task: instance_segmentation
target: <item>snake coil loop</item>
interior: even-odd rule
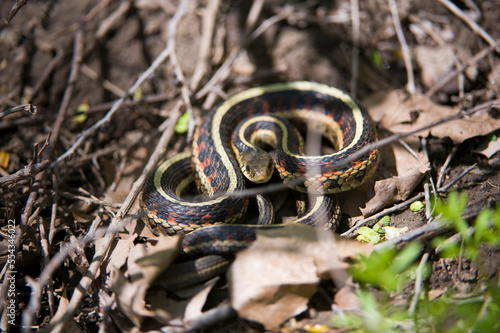
[[[232,192],[244,189],[245,181],[242,170],[246,173],[249,161],[260,159],[248,154],[244,150],[255,150],[258,145],[268,145],[273,151],[274,164],[284,182],[293,185],[293,190],[323,194],[335,193],[352,189],[362,184],[375,170],[378,158],[378,150],[373,150],[339,168],[339,162],[376,140],[374,126],[366,111],[345,92],[323,84],[301,81],[276,84],[249,89],[230,97],[208,115],[196,133],[191,151],[179,154],[161,164],[146,184],[140,202],[145,215],[143,219],[152,230],[170,235],[188,232],[215,224],[240,222],[247,209],[248,198],[230,196]],[[301,140],[287,122],[298,121],[316,128],[336,145],[337,151],[326,155],[309,156],[303,154]],[[324,216],[324,202],[333,216],[327,217],[329,226],[334,227],[340,213],[334,199],[320,195],[306,216],[300,219],[301,223],[314,224],[318,216]],[[208,197],[192,201],[182,198],[183,191],[194,179],[202,194]],[[210,236],[198,243],[198,247],[216,238],[220,239],[232,231],[231,226],[225,226],[219,235],[212,231],[218,228],[210,228]],[[303,183],[295,185],[294,178],[305,178]],[[252,241],[251,237],[241,236],[244,241]],[[265,156],[260,163],[269,164]],[[268,180],[266,175],[255,181]],[[237,159],[242,160],[243,166],[239,165]],[[261,135],[251,134],[260,131]]]

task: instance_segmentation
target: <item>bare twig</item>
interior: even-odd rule
[[[31,104],[23,104],[8,109],[4,111],[0,112],[0,119],[8,115],[13,114],[17,112],[24,112],[30,114],[36,114],[37,112],[37,107]]]
[[[356,97],[357,89],[357,84],[359,69],[359,49],[360,29],[359,6],[358,0],[350,0],[351,8],[351,19],[352,23],[353,45],[352,62],[351,69],[351,73],[350,92],[353,97]]]
[[[50,253],[49,248],[50,248],[50,244],[48,240],[48,237],[43,220],[39,218],[38,224],[40,239],[40,244],[42,255],[42,259],[43,267],[47,266],[50,257]],[[49,303],[49,307],[51,316],[53,316],[55,303],[53,291],[53,281],[48,281],[47,292]]]
[[[477,162],[462,172],[458,177],[446,185],[439,189],[440,192],[445,192],[457,182],[471,171],[477,167]]]
[[[434,237],[439,234],[444,232],[444,228],[445,224],[441,220],[437,219],[430,223],[425,224],[418,228],[405,233],[400,236],[382,243],[376,244],[374,249],[378,251],[383,249],[392,247],[401,244],[406,243],[416,238],[423,240],[428,239]]]
[[[448,0],[437,0],[447,8],[455,15],[467,24],[472,30],[472,31],[480,36],[491,46],[498,47],[497,42],[482,28],[459,8],[455,4]]]
[[[118,7],[109,15],[105,18],[100,21],[100,25],[95,34],[96,39],[102,39],[109,31],[109,30],[113,28],[122,22],[125,18],[126,14],[129,10],[131,6],[131,1],[122,1]]]
[[[172,114],[168,120],[168,127],[163,134],[155,150],[151,156],[146,166],[142,175],[137,179],[128,195],[117,214],[112,220],[102,241],[96,249],[95,254],[86,274],[80,281],[78,286],[74,291],[65,314],[59,318],[54,318],[47,326],[47,330],[54,332],[60,332],[63,328],[65,323],[71,318],[89,289],[91,284],[99,272],[103,261],[107,256],[108,251],[117,231],[122,228],[125,220],[124,217],[130,209],[133,202],[139,193],[146,178],[154,169],[160,159],[164,156],[165,148],[173,135],[176,122],[180,114],[178,108],[173,110]],[[54,270],[53,263],[58,267],[67,254],[66,252],[65,256],[57,256],[50,261],[48,266],[42,273],[39,279],[31,282],[32,294],[28,305],[23,313],[22,322],[23,331],[27,332],[40,305],[40,296],[47,280],[51,278]],[[78,148],[81,143],[90,135],[102,125],[109,121],[124,100],[125,96],[119,100],[103,119],[87,130],[73,146],[52,165],[54,165],[63,160]],[[158,67],[169,55],[171,46],[167,43],[166,48],[155,61],[143,74],[129,90],[128,95],[136,90],[152,71]],[[96,234],[93,238],[86,237],[85,243],[95,240]],[[181,9],[179,4],[178,12],[182,13]]]
[[[424,253],[424,254],[421,259],[420,263],[416,271],[416,277],[415,281],[414,294],[408,311],[410,315],[413,315],[416,309],[417,304],[420,296],[422,285],[422,276],[425,265],[426,264],[429,257],[429,253]]]
[[[26,4],[27,0],[16,0],[13,6],[12,6],[8,16],[5,20],[6,23],[9,23],[12,19],[22,7]]]
[[[181,95],[183,100],[186,105],[190,120],[188,127],[188,140],[190,140],[194,132],[194,125],[195,127],[194,118],[190,96],[190,91],[177,58],[176,51],[176,43],[177,27],[180,20],[184,15],[186,11],[189,4],[189,0],[182,0],[179,4],[176,13],[170,21],[168,25],[169,34],[167,42],[167,48],[170,49],[170,61],[174,68],[174,72],[178,81],[182,83],[181,91]]]
[[[408,81],[406,87],[407,91],[412,95],[414,95],[416,91],[415,85],[414,81],[413,68],[411,61],[411,56],[409,48],[406,42],[404,34],[402,29],[398,11],[397,4],[395,0],[388,0],[390,8],[393,21],[398,39],[401,45],[404,60],[407,74],[407,79]]]
[[[438,189],[442,184],[444,180],[445,174],[446,176],[446,171],[451,161],[458,149],[458,146],[454,146],[452,150],[448,156],[447,157],[443,165],[439,171],[439,176],[437,184]]]
[[[226,60],[202,89],[199,90],[195,96],[198,99],[202,98],[211,91],[213,87],[217,85],[225,79],[229,75],[229,71],[231,66],[239,54],[242,48],[259,36],[267,29],[271,26],[284,19],[290,16],[293,13],[289,10],[282,10],[277,14],[267,19],[263,22],[246,38],[242,41],[240,45],[232,49],[227,59]]]
[[[8,186],[9,185],[20,181],[26,178],[32,177],[41,172],[45,170],[50,164],[49,160],[45,160],[41,162],[33,165],[28,165],[11,175],[0,178],[0,187]]]
[[[199,47],[199,51],[196,64],[195,69],[192,76],[190,84],[190,89],[195,92],[200,82],[207,70],[210,51],[212,45],[212,41],[214,32],[215,24],[220,3],[220,0],[213,0],[209,1],[203,15],[202,32],[201,41]]]
[[[500,41],[496,41],[495,44],[488,47],[482,50],[472,57],[466,61],[460,66],[455,70],[449,73],[439,81],[430,88],[424,95],[427,98],[429,98],[440,89],[445,86],[448,82],[464,71],[470,66],[475,64],[481,60],[493,51],[500,46]]]
[[[74,87],[76,83],[78,78],[79,68],[82,60],[83,44],[83,33],[81,29],[78,29],[75,33],[74,44],[73,57],[72,64],[67,86],[65,90],[61,104],[58,113],[58,115],[52,129],[52,133],[50,142],[47,151],[47,155],[50,157],[54,149],[56,144],[59,137],[59,133],[63,123],[66,117],[66,112],[68,108],[69,103],[73,94]]]
[[[32,90],[29,93],[28,99],[31,101],[38,93],[42,88],[46,82],[50,79],[52,74],[58,65],[62,62],[66,55],[67,51],[64,47],[58,47],[55,51],[55,56],[46,66],[42,74],[34,85]],[[69,44],[68,47],[69,50]]]

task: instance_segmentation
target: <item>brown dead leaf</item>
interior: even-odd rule
[[[422,95],[416,95],[412,97],[408,97],[402,91],[394,90],[387,93],[378,93],[371,96],[364,101],[364,104],[368,109],[371,116],[374,120],[393,133],[407,133],[431,124],[443,119],[457,114],[460,110],[456,108],[436,104]],[[448,122],[416,134],[418,136],[425,137],[430,134],[440,138],[449,137],[456,143],[460,143],[469,138],[485,135],[499,128],[500,128],[500,119],[491,118],[486,112],[481,113],[477,113],[466,119],[460,119]],[[404,140],[411,140],[415,137],[410,137]]]
[[[134,247],[134,242],[136,238],[136,235],[130,236],[130,237],[126,236],[118,239],[117,242],[109,256],[108,265],[107,263],[106,272],[109,274],[112,267],[118,268],[124,266],[128,258],[131,248]]]
[[[180,237],[175,237],[159,236],[156,243],[147,247],[143,244],[139,244],[131,249],[127,261],[127,271],[123,274],[119,267],[111,267],[110,282],[111,288],[115,294],[118,309],[128,317],[139,328],[143,317],[155,317],[157,320],[164,321],[166,314],[162,312],[157,313],[146,308],[145,298],[147,290],[164,269],[169,266],[178,253],[180,244]]]
[[[354,311],[360,309],[360,301],[358,297],[354,291],[353,287],[349,285],[345,285],[344,287],[340,288],[337,292],[334,297],[334,302],[338,307],[340,309],[344,311]]]
[[[375,196],[369,201],[367,203],[365,208],[360,208],[364,216],[369,216],[397,202],[406,200],[425,175],[422,173],[417,173],[415,172],[406,176],[394,177],[378,181],[375,184]]]
[[[408,137],[403,140],[408,147],[396,142],[389,147],[382,148],[378,176],[383,179],[376,182],[374,188],[374,195],[366,204],[365,208],[359,208],[364,216],[373,214],[390,205],[406,199],[420,183],[424,175],[429,170],[429,162],[420,148],[420,137],[431,135],[442,138],[449,137],[457,144],[469,138],[487,134],[500,128],[500,120],[493,119],[485,113],[478,113],[466,119],[455,120],[418,133]],[[392,134],[407,133],[434,123],[440,120],[457,114],[460,110],[456,108],[438,105],[421,95],[409,97],[400,91],[394,90],[388,93],[376,93],[363,102],[373,119],[389,132],[386,136]],[[354,221],[361,218],[352,214]]]
[[[361,252],[367,255],[371,250],[372,246],[349,240],[338,240],[332,235],[305,225],[289,224],[282,228],[263,230],[258,231],[257,240],[247,249],[237,254],[235,261],[228,271],[228,278],[231,297],[231,304],[241,317],[262,323],[267,329],[275,329],[288,318],[295,316],[306,310],[308,301],[317,289],[317,285],[321,278],[333,278],[338,285],[343,285],[348,277],[345,271],[348,265],[345,259]]]
[[[454,60],[455,56],[455,52],[452,45],[445,45],[436,47],[432,47],[423,45],[420,45],[415,48],[415,58],[421,70],[422,83],[427,87],[431,87],[450,72],[453,68],[455,64]],[[456,80],[451,83],[450,91],[457,91],[457,85]]]
[[[189,326],[190,322],[195,320],[203,314],[202,310],[206,302],[208,296],[213,287],[217,282],[220,278],[215,278],[204,284],[204,288],[199,292],[190,300],[185,309],[184,318],[184,322]]]
[[[484,147],[480,147],[477,149],[473,150],[473,152],[478,153],[484,155],[489,158],[490,158],[499,151],[500,151],[500,139],[497,138],[497,139],[493,141],[489,141],[487,145]]]
[[[62,294],[59,298],[59,303],[56,312],[51,320],[48,325],[41,329],[36,331],[42,333],[47,333],[51,332],[54,328],[54,323],[59,323],[62,321],[68,310],[69,302],[67,295],[67,290],[65,287]],[[63,332],[84,332],[73,320],[68,320],[64,326]]]
[[[369,181],[360,188],[338,195],[341,203],[342,212],[351,216],[353,224],[364,216],[369,216],[399,201],[407,199],[408,197],[420,183],[428,169],[429,163],[424,153],[418,151],[417,143],[412,143],[408,144],[418,156],[416,157],[398,142],[388,147],[382,147],[380,155],[381,159],[376,178],[381,178],[381,180],[373,181]]]

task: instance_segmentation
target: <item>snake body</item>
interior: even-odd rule
[[[244,173],[248,166],[239,166],[237,159],[258,160],[247,153],[261,149],[257,146],[265,140],[270,147],[275,166],[284,182],[295,190],[316,194],[316,202],[309,211],[299,222],[313,224],[315,219],[325,214],[324,199],[327,206],[336,204],[322,194],[335,193],[348,190],[360,185],[375,171],[379,152],[375,149],[338,168],[339,162],[376,140],[374,125],[364,109],[360,106],[346,93],[338,89],[323,84],[301,81],[276,84],[248,89],[229,98],[209,113],[195,134],[191,151],[179,154],[161,164],[146,183],[140,202],[145,215],[143,219],[153,232],[171,235],[188,232],[221,223],[228,224],[240,222],[247,209],[248,198],[230,195],[245,188]],[[338,150],[330,154],[310,156],[303,154],[299,140],[286,123],[297,119],[309,127],[313,127],[334,142]],[[194,180],[204,197],[192,200],[182,199],[186,186]],[[332,226],[339,213],[338,208],[334,208],[334,212],[328,223]],[[252,132],[267,122],[260,129],[263,136],[252,138]],[[225,227],[225,234],[230,233],[231,228]],[[208,228],[206,234],[215,228]]]

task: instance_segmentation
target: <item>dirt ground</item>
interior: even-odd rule
[[[367,109],[377,126],[379,139],[393,138],[380,147],[381,160],[375,177],[361,188],[339,196],[343,217],[337,233],[347,239],[355,237],[362,222],[371,227],[378,219],[369,220],[370,216],[391,215],[391,226],[417,230],[430,221],[424,209],[416,213],[403,203],[416,197],[425,203],[424,188],[445,198],[452,189],[468,192],[467,221],[472,222],[483,207],[495,207],[500,196],[500,161],[499,146],[500,122],[499,1],[398,1],[397,12],[391,11],[392,0],[351,1],[193,1],[117,1],[30,1],[8,23],[0,22],[0,201],[2,289],[2,330],[19,331],[22,324],[51,331],[154,331],[163,325],[143,318],[166,318],[171,332],[205,325],[187,316],[176,318],[168,307],[152,315],[147,309],[124,306],[125,280],[130,284],[130,259],[135,248],[158,241],[143,225],[137,196],[146,176],[158,162],[187,148],[192,128],[180,133],[173,130],[178,118],[187,108],[193,110],[193,127],[213,107],[232,94],[251,87],[277,82],[304,80],[322,83],[350,92]],[[498,278],[500,258],[499,248],[482,247],[477,261],[439,258],[426,234],[413,236],[423,241],[433,270],[425,282],[437,297],[448,291],[463,295]],[[327,325],[337,289],[330,281],[323,281],[319,288],[328,295],[322,298],[316,294],[299,316],[277,323],[254,320],[239,313],[221,317],[214,331],[251,331],[275,330],[279,327],[300,327],[304,332],[312,324]],[[203,311],[228,303],[227,287],[211,293]],[[9,285],[15,288],[15,326],[9,323]],[[413,284],[392,299],[400,306],[410,303]],[[36,109],[36,115],[22,111],[4,115],[7,110],[29,104]],[[15,1],[0,2],[0,17],[7,18]],[[8,285],[5,271],[15,262],[15,283]],[[424,127],[442,119],[444,124],[429,129]],[[15,257],[9,257],[9,251],[15,243]]]

